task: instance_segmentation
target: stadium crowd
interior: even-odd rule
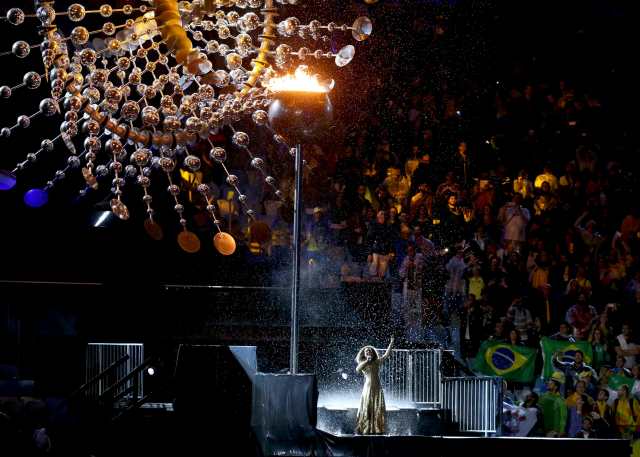
[[[452,89],[417,76],[405,84],[370,90],[379,107],[353,126],[342,145],[316,145],[305,150],[308,165],[305,177],[306,222],[303,237],[306,280],[311,283],[335,284],[340,282],[387,281],[393,291],[393,312],[396,325],[408,344],[424,342],[436,327],[445,331],[445,344],[455,348],[471,368],[484,340],[537,349],[536,382],[508,382],[513,396],[540,410],[540,419],[530,432],[550,436],[633,436],[640,421],[640,370],[636,358],[640,351],[633,334],[640,301],[640,270],[637,265],[640,243],[640,212],[634,202],[635,176],[609,152],[629,146],[607,135],[606,107],[592,91],[565,81],[515,80],[499,84],[490,95],[493,100],[489,118],[466,117],[466,100],[475,88]],[[553,353],[555,371],[543,378],[540,344],[543,338],[575,344],[566,354]],[[288,243],[275,215],[273,245]],[[266,196],[263,202],[267,216],[272,203]]]

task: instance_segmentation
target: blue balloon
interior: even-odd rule
[[[48,193],[41,189],[31,189],[25,193],[24,197],[24,201],[27,206],[34,208],[38,208],[44,206],[48,201]]]
[[[4,191],[9,190],[15,187],[16,183],[16,178],[14,174],[6,170],[0,170],[0,191]]]

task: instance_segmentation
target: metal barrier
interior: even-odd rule
[[[486,435],[501,435],[503,391],[502,393],[502,377],[454,377],[443,379],[443,408],[450,412],[450,419],[458,428],[462,432],[482,433]]]
[[[442,376],[440,371],[443,352],[453,352],[436,349],[424,350],[416,350],[396,349],[382,365],[380,376],[385,395],[390,401],[415,403],[423,407],[440,408],[442,404]],[[383,354],[385,350],[378,349],[379,354]]]
[[[87,388],[86,393],[90,398],[97,399],[112,386],[129,375],[134,370],[144,362],[144,346],[140,343],[88,343],[86,353],[85,382],[95,378],[106,369],[119,360],[126,358],[123,362],[114,367],[108,375],[98,379]],[[128,379],[113,392],[114,396],[122,394],[126,391],[135,389],[135,392],[127,392],[126,396],[143,397],[143,373],[140,371],[135,374],[135,378]]]

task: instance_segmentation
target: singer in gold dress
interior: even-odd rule
[[[379,370],[382,363],[391,353],[394,341],[393,336],[388,348],[383,356],[379,357],[376,350],[371,346],[366,346],[360,349],[356,358],[357,367],[356,372],[364,374],[365,382],[357,415],[356,434],[370,435],[375,434],[383,434],[385,431],[385,416],[386,410],[383,390],[380,381],[379,374]]]

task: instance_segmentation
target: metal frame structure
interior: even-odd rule
[[[87,396],[94,399],[98,399],[103,394],[142,364],[144,360],[144,345],[140,343],[88,343],[86,352],[85,365],[85,382],[89,381],[120,360],[126,358],[122,363],[115,367],[109,375],[100,378],[87,389]],[[143,373],[140,371],[135,374],[135,379],[131,378],[121,384],[113,394],[118,395],[129,389],[134,389],[137,391],[126,394],[135,397],[144,398]]]

